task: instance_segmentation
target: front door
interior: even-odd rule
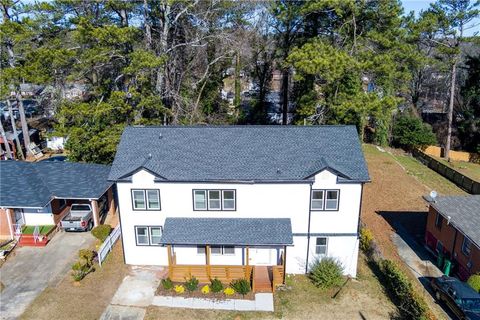
[[[274,263],[274,256],[273,252],[276,250],[269,248],[250,248],[249,251],[249,264],[252,265],[273,265],[277,263]]]

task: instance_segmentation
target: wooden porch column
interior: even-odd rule
[[[249,248],[250,247],[246,246],[246,265],[249,266]]]
[[[9,208],[5,209],[5,211],[7,218],[8,226],[11,240],[15,239],[14,238],[14,231],[12,219],[12,214],[13,210]]]
[[[108,201],[109,209],[108,214],[113,215],[115,215],[116,211],[116,207],[113,195],[113,186],[109,188],[107,192],[107,203]]]
[[[283,284],[285,284],[286,276],[286,256],[287,246],[284,246],[284,251],[282,265],[283,263]]]
[[[93,217],[94,223],[94,227],[98,226],[100,224],[99,213],[98,204],[98,200],[91,200],[91,204]]]
[[[171,266],[172,264],[172,250],[171,245],[167,245],[168,257],[168,265]]]
[[[210,259],[210,245],[206,245],[205,249],[206,259],[206,267],[207,275],[210,279],[211,278],[211,274]]]

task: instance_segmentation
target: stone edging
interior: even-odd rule
[[[233,299],[219,300],[203,298],[189,298],[169,296],[154,296],[153,300],[151,304],[157,306],[179,308],[206,309],[226,310],[249,311],[265,311],[272,312],[274,311],[273,304],[273,294],[269,293],[257,293],[254,300]]]

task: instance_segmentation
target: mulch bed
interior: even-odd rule
[[[255,300],[255,294],[252,292],[250,292],[244,296],[240,294],[236,293],[232,295],[228,296],[222,292],[216,293],[211,292],[207,294],[202,293],[201,290],[202,287],[208,284],[202,283],[204,284],[199,284],[197,291],[190,292],[186,288],[184,293],[180,294],[176,293],[173,289],[169,290],[165,290],[161,284],[157,289],[154,295],[167,296],[179,297],[190,298],[198,298],[220,300],[234,299],[251,300]],[[174,283],[174,285],[183,285],[183,283]]]

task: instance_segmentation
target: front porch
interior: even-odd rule
[[[290,219],[278,219],[196,218],[167,218],[165,224],[161,243],[166,245],[168,261],[168,277],[175,282],[182,282],[191,277],[197,278],[200,283],[207,283],[216,278],[226,285],[237,279],[245,279],[250,281],[252,292],[272,292],[280,285],[285,283],[287,245],[291,245],[293,241],[291,233]]]

